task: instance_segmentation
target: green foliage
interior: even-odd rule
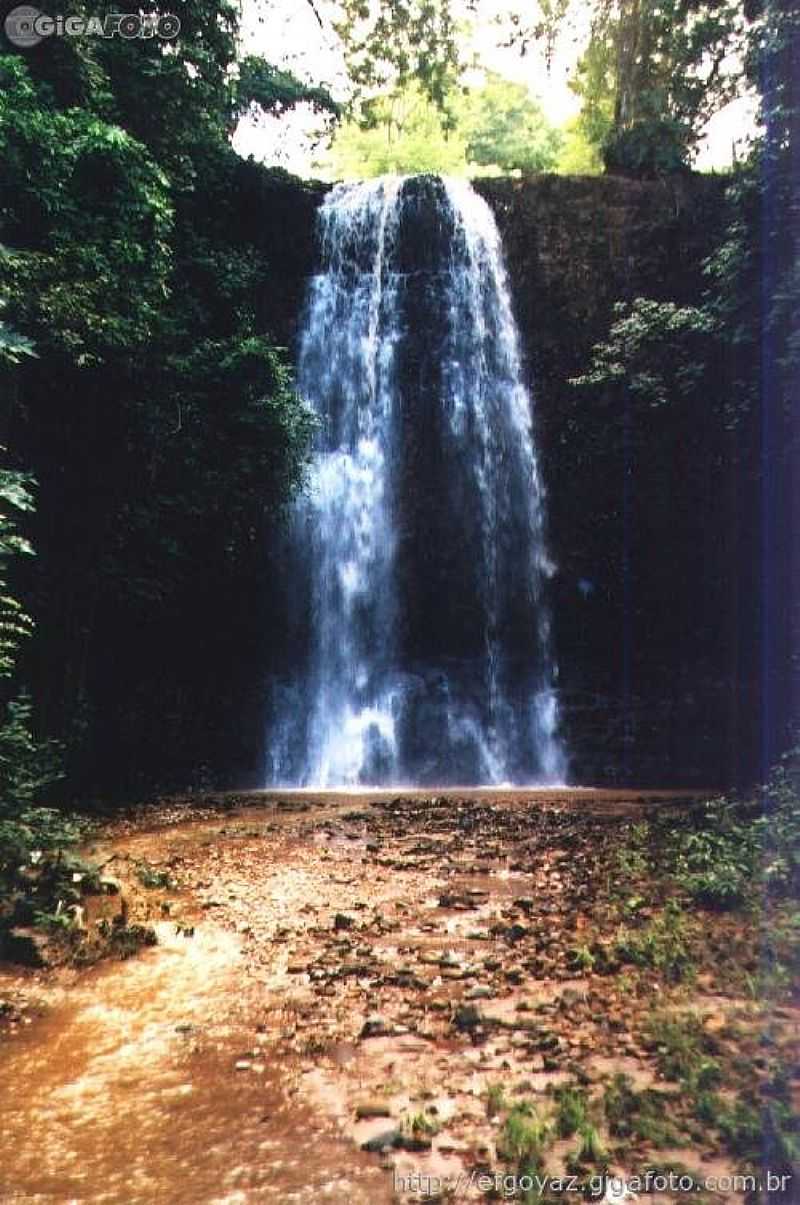
[[[596,147],[586,134],[584,126],[580,119],[572,119],[566,123],[561,132],[561,144],[553,170],[560,175],[598,175],[602,173],[603,167],[602,160]]]
[[[101,932],[108,941],[111,952],[117,957],[123,960],[135,956],[140,950],[157,945],[157,935],[151,927],[137,924],[129,925],[123,922],[110,924],[105,920],[101,925]],[[80,950],[78,960],[80,962]],[[90,958],[91,953],[87,952]]]
[[[754,798],[742,800],[719,798],[708,801],[696,815],[693,824],[667,836],[663,844],[664,867],[696,903],[721,910],[731,910],[759,900],[765,887],[771,897],[780,899],[795,895],[800,880],[800,798],[787,763],[773,770],[769,783]]]
[[[74,823],[51,810],[35,805],[39,793],[61,776],[60,752],[53,742],[40,742],[35,739],[32,728],[32,705],[28,692],[23,691],[5,701],[0,724],[0,920],[4,911],[3,905],[22,884],[26,897],[47,895],[52,874],[48,874],[47,863],[35,873],[33,891],[30,883],[24,881],[31,868],[31,860],[40,861],[47,851],[59,851],[75,842],[78,831]],[[32,555],[32,545],[18,530],[18,517],[32,512],[34,507],[32,490],[35,483],[31,474],[2,467],[0,471],[0,679],[10,680],[14,675],[20,644],[33,630],[32,621],[16,597],[9,592],[8,577],[9,562],[20,554]],[[17,353],[32,354],[32,344],[22,347],[15,339],[12,353],[6,356],[6,365],[17,363]]]
[[[0,319],[0,374],[9,368],[21,363],[25,357],[33,357],[37,355],[33,341],[12,329],[9,324]],[[0,246],[0,262],[7,257],[7,252]],[[6,305],[7,301],[1,301],[0,310]]]
[[[309,104],[314,111],[339,116],[340,106],[335,102],[326,88],[305,84],[287,70],[280,69],[260,58],[248,56],[239,61],[235,77],[233,105],[236,117],[254,109],[280,118],[301,104]]]
[[[34,483],[31,475],[20,471],[3,468],[0,472],[0,679],[7,679],[12,675],[20,642],[32,632],[32,622],[17,599],[8,591],[8,558],[20,553],[31,555],[33,550],[27,539],[19,534],[17,526],[17,515],[33,510],[33,498],[31,490]]]
[[[625,839],[616,852],[617,871],[624,882],[620,884],[621,891],[625,892],[629,890],[631,883],[641,879],[652,868],[648,852],[649,827],[644,821],[627,826],[623,831]]]
[[[581,110],[576,123],[578,129],[602,165],[602,149],[611,135],[614,125],[615,93],[615,58],[611,39],[603,35],[602,24],[596,19],[588,46],[578,63],[573,77],[569,83],[570,89],[581,98]]]
[[[572,1085],[567,1085],[556,1088],[555,1095],[557,1104],[556,1121],[556,1127],[559,1137],[564,1138],[570,1137],[588,1123],[588,1103],[585,1091]]]
[[[441,112],[446,126],[450,120],[449,108],[454,90],[463,68],[457,21],[449,0],[377,0],[341,0],[341,15],[334,27],[343,45],[348,75],[355,92],[355,110],[360,120],[368,125],[374,124],[376,109],[382,94],[389,92],[400,94],[412,83],[419,88],[425,102]]]
[[[404,1123],[403,1127],[410,1136],[423,1138],[435,1136],[440,1131],[440,1126],[436,1119],[429,1114],[424,1112],[418,1112],[409,1117]]]
[[[522,56],[529,52],[531,45],[535,44],[542,49],[545,62],[549,74],[558,39],[569,26],[570,0],[537,0],[536,6],[525,5],[521,12],[513,8],[496,18],[497,23],[505,27],[507,40],[506,45],[518,47]],[[533,11],[534,18],[530,19]]]
[[[41,792],[62,776],[61,750],[53,741],[37,741],[32,732],[32,704],[25,693],[7,702],[0,732],[0,921],[15,916],[8,906],[13,904],[17,914],[21,907],[27,915],[45,914],[61,901],[76,901],[80,896],[72,876],[88,871],[84,865],[64,859],[63,851],[75,845],[83,834],[83,825],[71,817],[36,803]]]
[[[761,841],[760,826],[737,819],[725,801],[720,800],[709,803],[704,816],[704,827],[687,832],[681,839],[677,852],[675,869],[691,898],[702,905],[723,910],[739,907],[743,904],[755,880],[758,868]]]
[[[422,91],[416,84],[409,84],[404,90],[376,98],[371,108],[370,124],[366,126],[352,118],[338,128],[324,168],[336,178],[364,178],[388,174],[435,173],[449,175],[464,175],[466,171],[466,143],[463,133],[458,127],[447,129],[441,112],[429,103]]]
[[[637,297],[631,302],[620,302],[613,307],[616,318],[605,341],[595,346],[589,371],[571,381],[575,386],[622,386],[648,405],[661,406],[678,397],[692,395],[703,378],[708,357],[708,342],[718,329],[713,316],[702,307],[684,306]]]
[[[677,1143],[678,1137],[674,1128],[665,1118],[665,1095],[649,1089],[639,1093],[635,1091],[628,1077],[621,1073],[616,1073],[604,1091],[603,1106],[611,1135],[620,1138],[634,1138],[651,1143],[656,1146],[669,1146]]]
[[[168,871],[156,869],[148,864],[143,862],[136,866],[136,874],[139,881],[146,889],[152,890],[156,889],[171,890],[175,888],[175,883]]]
[[[581,1142],[578,1155],[579,1161],[583,1164],[596,1165],[605,1163],[608,1156],[601,1139],[599,1132],[595,1126],[587,1122],[582,1125],[579,1130]]]
[[[532,1106],[524,1102],[513,1107],[506,1119],[498,1141],[498,1154],[509,1163],[528,1168],[535,1168],[541,1166],[544,1151],[550,1138],[550,1128],[536,1113]]]
[[[714,1092],[704,1092],[697,1095],[694,1102],[695,1114],[704,1125],[717,1130],[731,1153],[755,1167],[790,1168],[800,1163],[800,1122],[792,1104],[789,1078],[780,1071],[765,1084],[761,1097],[750,1091],[730,1105]]]
[[[7,703],[5,722],[0,730],[0,787],[5,802],[0,807],[28,807],[41,793],[43,789],[61,776],[60,753],[57,746],[53,742],[40,743],[32,736],[32,704],[28,695],[24,692]]]
[[[677,900],[670,900],[664,909],[642,928],[633,930],[622,930],[616,939],[615,949],[619,958],[638,966],[649,967],[661,973],[671,982],[680,982],[692,977],[694,971],[690,941],[691,927],[686,915]]]
[[[540,105],[532,99],[528,90],[524,85],[509,81],[490,72],[483,88],[465,93],[462,106],[465,111],[460,123],[465,132],[467,156],[470,162],[483,167],[495,166],[503,172],[542,172],[554,169],[562,144],[562,136],[547,120]]]
[[[504,1111],[507,1106],[506,1093],[505,1086],[499,1082],[494,1082],[488,1086],[486,1094],[486,1106],[487,1114],[490,1118],[495,1116]]]
[[[589,972],[595,968],[596,958],[587,944],[573,946],[569,952],[570,965],[575,969],[582,972]]]
[[[706,120],[742,88],[741,61],[747,23],[741,5],[732,0],[717,4],[711,0],[643,0],[634,6],[618,0],[595,0],[588,11],[592,33],[569,84],[583,103],[576,127],[609,169],[647,177],[686,168]],[[559,34],[569,23],[569,5],[563,0],[540,2],[536,18],[530,19],[528,12],[510,14],[510,40],[525,51],[533,41],[539,43],[549,66]],[[730,68],[739,62],[739,72]]]
[[[632,1133],[632,1119],[636,1112],[638,1098],[627,1076],[621,1073],[616,1073],[606,1088],[603,1097],[604,1110],[611,1134],[618,1137],[630,1137]]]
[[[203,628],[212,641],[241,618],[232,615],[233,579],[253,564],[269,527],[303,479],[313,422],[294,389],[287,356],[268,332],[284,285],[266,254],[257,223],[242,219],[244,187],[260,197],[269,191],[269,172],[248,170],[227,142],[239,114],[253,105],[277,115],[303,102],[325,111],[336,109],[328,94],[252,56],[237,64],[238,8],[221,0],[175,0],[183,31],[167,52],[157,39],[53,38],[41,54],[0,57],[0,301],[6,302],[0,334],[0,375],[9,380],[17,460],[32,467],[40,485],[35,532],[38,562],[25,576],[40,625],[30,662],[39,676],[32,687],[49,732],[66,740],[72,774],[92,774],[112,739],[135,746],[137,769],[147,767],[140,751],[163,738],[176,749],[199,697],[225,697],[219,669],[230,661],[229,650],[191,657],[203,689],[188,685],[181,639],[191,640],[186,618],[206,612]],[[129,680],[112,699],[102,695],[111,629],[142,640]],[[4,607],[4,630],[14,642],[27,624],[12,598]],[[203,760],[223,723],[202,731]],[[115,674],[122,673],[127,649],[119,647]],[[102,11],[100,0],[88,0],[87,16]],[[153,724],[153,696],[159,697],[159,725]]]
[[[714,1043],[704,1030],[697,1016],[693,1014],[679,1015],[664,1014],[653,1016],[648,1027],[648,1039],[656,1050],[659,1070],[665,1078],[679,1082],[688,1092],[695,1094],[708,1091],[720,1083],[721,1073],[718,1061],[713,1057]]]
[[[587,138],[601,151],[608,169],[636,175],[661,175],[687,166],[704,123],[741,88],[741,77],[729,69],[732,55],[743,45],[745,23],[741,7],[732,0],[720,4],[701,0],[646,0],[629,6],[617,0],[599,0],[594,9],[591,39],[571,86],[583,98],[582,125]]]
[[[371,103],[368,122],[352,118],[338,127],[327,159],[321,166],[335,178],[359,178],[390,174],[435,173],[454,176],[546,171],[555,168],[562,143],[561,134],[547,120],[541,108],[525,87],[489,73],[483,87],[453,90],[447,115],[430,102],[421,85],[416,80],[375,97]]]
[[[50,89],[34,83],[23,61],[8,55],[0,60],[5,86],[0,93],[0,161],[3,165],[0,205],[3,239],[16,247],[0,264],[4,275],[0,287],[15,298],[14,322],[24,329],[35,331],[40,354],[50,349],[65,353],[83,366],[101,361],[114,349],[139,346],[153,334],[155,317],[166,293],[170,263],[168,239],[173,217],[165,178],[144,146],[123,129],[77,107],[61,111],[54,106]]]

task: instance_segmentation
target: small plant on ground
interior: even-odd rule
[[[691,925],[678,900],[668,900],[667,906],[642,929],[620,930],[615,943],[615,952],[620,959],[640,966],[651,968],[663,974],[668,981],[676,983],[692,979],[694,972],[690,943]]]
[[[431,1116],[423,1112],[420,1112],[413,1116],[410,1122],[411,1133],[427,1135],[434,1135],[440,1131],[440,1124]]]
[[[157,935],[151,927],[138,924],[127,924],[122,914],[110,922],[104,919],[99,922],[98,931],[107,941],[109,950],[116,956],[124,960],[138,953],[141,949],[157,945]]]
[[[596,960],[594,955],[587,945],[579,945],[571,948],[568,953],[568,959],[571,967],[576,970],[589,972],[593,970],[595,965]]]
[[[604,1165],[607,1160],[607,1154],[599,1133],[596,1127],[588,1122],[584,1122],[579,1131],[581,1142],[577,1159],[583,1164],[596,1165]]]
[[[647,875],[650,869],[650,861],[647,851],[648,841],[650,830],[647,821],[631,824],[624,833],[625,840],[616,853],[616,860],[618,873],[617,880],[622,891],[627,890],[631,884]]]
[[[543,1154],[550,1137],[550,1127],[538,1117],[533,1107],[527,1101],[513,1107],[507,1117],[498,1142],[498,1152],[507,1162],[528,1167],[537,1168],[541,1166]]]
[[[634,1138],[651,1143],[655,1146],[678,1145],[679,1136],[674,1127],[665,1119],[669,1114],[668,1099],[664,1094],[649,1090],[636,1092],[627,1076],[617,1073],[606,1088],[603,1100],[605,1114],[611,1135],[620,1138]]]
[[[647,1028],[647,1036],[650,1043],[656,1050],[658,1066],[661,1073],[665,1078],[679,1082],[690,1092],[706,1091],[718,1085],[721,1079],[720,1063],[713,1057],[715,1046],[712,1038],[704,1031],[698,1017],[694,1014],[674,1015],[662,1014],[652,1017]]]
[[[156,889],[173,890],[176,884],[167,871],[157,869],[144,862],[137,865],[136,874],[142,886],[148,889]]]
[[[564,1086],[556,1089],[555,1094],[557,1105],[555,1124],[558,1135],[562,1138],[570,1137],[587,1124],[588,1114],[588,1103],[585,1091],[574,1086]]]
[[[795,1171],[800,1163],[800,1119],[792,1104],[792,1072],[779,1064],[758,1091],[751,1088],[731,1105],[714,1091],[699,1092],[694,1099],[694,1113],[707,1129],[716,1129],[732,1154],[757,1167]]]
[[[400,1125],[400,1131],[407,1139],[420,1140],[428,1144],[428,1140],[432,1138],[440,1132],[441,1125],[432,1115],[421,1110],[419,1112],[405,1116]]]
[[[486,1110],[489,1118],[496,1116],[505,1110],[507,1104],[505,1086],[498,1081],[489,1085],[486,1092]]]
[[[757,874],[761,837],[759,824],[747,819],[725,799],[719,799],[708,804],[702,818],[702,827],[681,834],[676,854],[674,871],[691,899],[696,903],[719,910],[730,910],[743,905]]]
[[[773,770],[767,784],[751,799],[719,798],[708,801],[698,813],[690,827],[666,828],[667,821],[657,822],[663,867],[693,902],[707,908],[726,911],[759,905],[763,888],[771,900],[796,897],[800,888],[800,798],[798,794],[796,766],[799,751],[795,747]]]

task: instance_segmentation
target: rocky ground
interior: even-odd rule
[[[627,1199],[717,1201],[768,1199],[741,1175],[785,1177],[771,1199],[794,1200],[795,1107],[800,1101],[795,1007],[790,986],[763,962],[764,926],[792,921],[748,910],[712,911],[689,905],[675,872],[658,869],[658,842],[692,810],[686,799],[591,796],[486,797],[448,796],[265,800],[228,799],[225,811],[175,808],[114,824],[94,851],[123,887],[127,925],[170,922],[189,941],[210,924],[231,931],[243,943],[251,1045],[238,1050],[229,1073],[256,1079],[267,1064],[283,1068],[321,1132],[335,1127],[385,1169],[378,1201]],[[13,1029],[25,1022],[11,998],[5,1008]]]

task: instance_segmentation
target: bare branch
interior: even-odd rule
[[[307,0],[308,5],[312,10],[321,29],[324,29],[324,24],[319,12],[316,6],[315,0]]]

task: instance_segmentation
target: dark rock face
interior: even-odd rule
[[[734,602],[742,552],[748,548],[748,499],[737,485],[731,488],[730,438],[713,412],[691,412],[678,400],[657,414],[621,413],[615,400],[574,388],[568,381],[586,369],[593,344],[607,334],[615,301],[641,296],[697,303],[703,289],[702,265],[724,220],[722,179],[698,176],[667,182],[543,176],[524,180],[483,180],[474,186],[490,202],[502,235],[535,413],[547,498],[549,548],[559,569],[550,586],[563,729],[573,782],[720,785],[747,774],[753,697],[748,660]],[[422,372],[427,340],[436,338],[436,319],[423,268],[438,258],[450,232],[441,227],[443,207],[428,204],[437,181],[422,177],[415,185],[415,240],[408,247],[408,283],[420,321],[417,378],[405,416],[405,510],[399,561],[414,570],[407,629],[398,634],[424,659],[428,642],[455,658],[469,654],[471,618],[442,583],[450,577],[441,560],[425,565],[425,549],[451,547],[455,559],[470,532],[455,520],[458,499],[447,501],[448,469],[434,425],[439,409],[428,402],[438,383]],[[308,264],[307,230],[302,232],[299,261]],[[420,679],[419,691],[434,699],[436,684]],[[415,361],[410,355],[402,370],[413,384]]]
[[[13,963],[36,968],[44,968],[64,960],[64,943],[57,943],[45,933],[34,928],[24,927],[15,927],[4,933],[0,952],[4,958]]]
[[[491,203],[503,237],[516,308],[536,400],[536,421],[548,496],[549,545],[557,565],[552,600],[564,735],[571,759],[572,781],[716,785],[747,775],[753,721],[746,659],[737,647],[747,620],[734,602],[741,550],[736,543],[751,522],[745,492],[731,488],[731,442],[718,408],[701,412],[677,398],[657,413],[568,383],[586,369],[593,343],[607,336],[614,302],[640,296],[696,304],[706,283],[701,271],[724,222],[724,180],[696,175],[670,182],[642,182],[613,177],[480,181],[475,186]],[[726,365],[720,364],[720,395],[725,391]]]

